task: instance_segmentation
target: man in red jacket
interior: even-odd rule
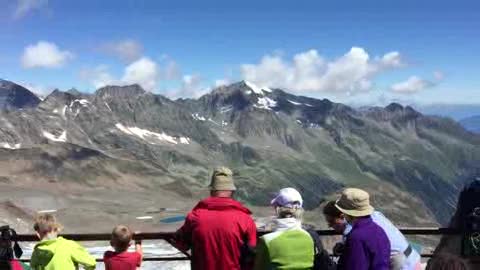
[[[251,211],[237,201],[232,198],[233,193],[236,189],[233,180],[233,174],[231,170],[223,167],[214,170],[210,186],[211,192],[211,196],[199,202],[188,215],[184,224],[177,232],[173,241],[175,246],[183,251],[192,250],[192,255],[191,262],[192,270],[237,270],[250,269],[253,257],[248,259],[250,251],[256,246],[256,227],[251,215]]]

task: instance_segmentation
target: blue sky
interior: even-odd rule
[[[246,79],[264,87],[281,87],[299,94],[330,98],[337,101],[362,104],[381,104],[395,100],[407,103],[439,103],[480,104],[480,15],[480,3],[473,1],[338,1],[330,4],[319,1],[209,1],[84,1],[26,0],[14,1],[0,0],[0,26],[0,77],[24,84],[39,92],[47,92],[53,88],[67,89],[73,87],[87,92],[106,84],[125,84],[137,82],[149,90],[171,96],[200,95],[215,85]]]

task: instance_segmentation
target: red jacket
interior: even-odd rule
[[[183,226],[177,231],[176,242],[175,246],[183,250],[192,249],[192,260],[191,262],[193,270],[238,270],[243,269],[240,264],[242,249],[249,248],[254,248],[256,244],[256,227],[249,210],[240,203],[230,198],[210,197],[199,202],[195,208],[189,213]]]

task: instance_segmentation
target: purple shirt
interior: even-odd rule
[[[347,237],[347,239],[344,253],[341,259],[342,270],[389,270],[390,260],[390,244],[387,235],[381,227],[374,223],[370,216],[357,219],[354,224],[350,233]]]

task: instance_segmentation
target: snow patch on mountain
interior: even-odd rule
[[[220,108],[220,112],[223,113],[225,113],[232,110],[233,108],[233,106],[227,106]]]
[[[111,113],[112,111],[112,110],[108,104],[109,103],[105,102],[104,103],[109,110]]]
[[[81,106],[86,107],[87,107],[90,102],[88,100],[84,99],[77,99],[73,100],[70,104],[69,107],[72,108],[75,103],[79,103]]]
[[[303,104],[301,103],[290,100],[288,100],[288,102],[294,105],[297,105],[298,106]]]
[[[202,121],[206,121],[206,118],[202,116],[199,115],[199,113],[196,113],[192,114],[192,117],[196,120]]]
[[[46,131],[43,131],[42,133],[43,137],[47,138],[49,140],[57,142],[66,142],[67,138],[67,132],[65,131],[63,131],[61,135],[57,136],[53,134]]]
[[[267,97],[261,97],[263,98],[258,98],[257,104],[253,105],[258,108],[263,109],[272,110],[270,109],[277,106],[277,102]]]
[[[190,138],[184,137],[180,137],[180,138],[168,135],[164,132],[160,133],[155,132],[140,128],[136,127],[127,127],[120,123],[116,123],[115,127],[124,133],[130,135],[138,137],[146,141],[151,144],[155,144],[155,141],[152,141],[152,138],[162,142],[166,142],[171,144],[175,144],[175,145],[179,143],[184,144],[190,144]]]
[[[214,123],[215,125],[222,126],[220,124],[210,118],[209,117],[208,121]]]
[[[2,143],[0,143],[0,148],[9,149],[19,149],[21,146],[22,145],[18,143],[13,145],[12,145],[6,142]]]
[[[267,87],[265,87],[264,86],[263,91],[269,92],[269,93],[273,92],[273,90]]]
[[[247,81],[244,81],[247,86],[255,93],[259,95],[264,95],[264,91],[267,92],[272,92],[272,90],[270,88],[266,87],[260,87],[251,82]],[[248,93],[248,91],[247,90],[247,94],[250,94],[252,93]]]
[[[190,144],[190,139],[186,137],[180,137],[179,141],[180,141],[181,144]]]

